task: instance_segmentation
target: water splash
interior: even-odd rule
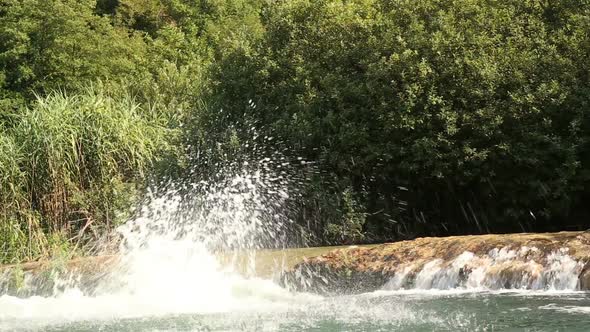
[[[245,276],[235,273],[236,266],[232,263],[260,248],[283,248],[292,223],[285,212],[288,208],[290,179],[269,171],[271,160],[265,158],[253,166],[245,164],[242,170],[221,175],[213,182],[200,181],[189,185],[168,185],[165,190],[150,193],[146,202],[135,217],[117,230],[120,235],[120,258],[105,268],[106,272],[89,287],[74,272],[52,275],[51,289],[44,291],[47,296],[31,296],[31,292],[21,294],[23,298],[5,295],[0,298],[0,321],[29,319],[47,322],[87,319],[102,319],[188,313],[234,312],[275,306],[279,303],[296,302],[302,298],[308,300],[314,296],[292,294],[271,281],[255,278],[253,274],[255,259],[249,259]],[[31,274],[27,274],[26,285],[33,289],[36,282]],[[226,257],[222,262],[220,256]]]
[[[400,303],[391,308],[389,302],[373,305],[373,299],[348,297],[326,298],[310,294],[290,292],[271,281],[236,274],[232,265],[223,264],[218,258],[219,253],[241,253],[256,249],[280,245],[289,221],[279,214],[289,196],[287,191],[265,184],[256,173],[249,177],[243,173],[228,179],[225,185],[204,185],[198,189],[205,193],[197,198],[183,196],[182,192],[168,191],[161,195],[154,195],[136,218],[120,228],[122,257],[118,262],[90,293],[72,286],[49,297],[34,296],[23,298],[8,296],[0,296],[0,330],[62,328],[94,330],[107,325],[114,325],[116,329],[136,330],[147,320],[151,330],[162,319],[183,320],[188,314],[188,330],[210,330],[282,330],[286,326],[294,330],[317,327],[318,322],[329,326],[334,321],[344,328],[370,322],[393,328],[417,323],[446,324],[432,312],[419,312]]]
[[[345,322],[342,328],[372,322],[393,328],[424,323],[448,327],[449,321],[438,317],[436,313],[405,305],[400,299],[385,301],[378,293],[359,297],[343,296],[328,298],[302,293],[289,292],[272,281],[256,278],[253,273],[256,260],[249,253],[262,248],[280,248],[286,245],[293,224],[285,212],[293,195],[292,179],[286,175],[273,173],[272,160],[265,158],[258,162],[243,164],[239,171],[218,175],[215,181],[199,181],[180,186],[170,185],[163,190],[151,193],[147,202],[138,212],[136,217],[118,229],[121,239],[121,258],[100,273],[89,289],[84,287],[79,275],[57,271],[47,296],[0,296],[0,329],[13,330],[18,328],[43,330],[47,325],[62,325],[68,322],[103,321],[151,317],[169,317],[173,315],[243,315],[247,319],[263,313],[272,330],[280,330],[283,323],[313,328],[317,321]],[[467,290],[510,288],[545,289],[575,289],[577,280],[572,279],[582,267],[564,252],[553,252],[542,262],[528,258],[535,249],[523,247],[519,250],[495,249],[483,257],[466,252],[449,262],[434,260],[421,265],[419,269],[410,262],[401,267],[385,288],[405,296],[404,287],[436,295],[436,289],[453,290],[443,294],[457,294]],[[236,260],[245,255],[250,258],[246,275],[236,274]],[[450,321],[452,327],[466,320],[470,329],[474,324],[460,315]],[[520,274],[502,274],[518,261]],[[30,275],[25,275],[25,288],[39,282]],[[283,321],[278,325],[274,316]],[[220,255],[230,258],[222,261]]]

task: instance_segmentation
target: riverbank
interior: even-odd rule
[[[22,296],[51,294],[61,282],[61,287],[68,286],[63,282],[75,285],[85,291],[92,293],[95,286],[101,279],[106,278],[115,270],[125,269],[126,262],[118,255],[103,255],[101,256],[80,257],[69,260],[59,259],[0,266],[0,295],[7,294]],[[226,253],[217,255],[220,265],[233,270],[244,276],[278,280],[284,271],[288,271],[310,258],[320,256],[332,251],[347,248],[347,246],[327,247],[275,249]]]
[[[384,244],[369,248],[352,248],[340,249],[306,260],[283,274],[281,282],[294,290],[324,293],[356,293],[384,289],[421,288],[425,289],[436,288],[539,289],[590,289],[590,232],[559,232],[561,233],[486,235],[419,238],[415,240]]]
[[[246,278],[221,269],[213,262],[227,260],[231,255],[214,257],[206,251],[193,255],[182,246],[171,251],[160,245],[156,250],[140,251],[128,256],[92,257],[64,262],[64,268],[77,269],[93,268],[91,275],[100,280],[96,293],[72,288],[44,296],[28,296],[22,293],[0,296],[0,330],[12,331],[49,330],[55,331],[92,330],[130,331],[176,327],[194,330],[254,330],[299,331],[303,328],[324,331],[340,330],[361,331],[386,330],[422,331],[441,330],[506,330],[523,329],[585,331],[589,323],[590,293],[571,292],[572,288],[564,288],[567,292],[537,292],[519,291],[479,292],[475,289],[455,289],[441,292],[437,290],[381,291],[367,294],[349,295],[354,275],[340,274],[338,280],[331,279],[330,274],[313,276],[335,282],[335,296],[320,296],[287,291],[268,279]],[[503,266],[518,266],[514,263],[524,259],[531,268],[537,259],[549,278],[554,273],[564,280],[583,267],[574,260],[586,258],[589,233],[561,233],[557,234],[526,234],[422,239],[365,247],[310,248],[281,251],[267,250],[256,252],[254,260],[257,269],[284,261],[285,275],[298,271],[305,273],[315,262],[361,268],[376,275],[378,270],[397,269],[429,259],[416,275],[413,287],[436,287],[439,280],[426,284],[428,274],[451,279],[462,269],[463,278],[477,274],[475,270],[484,266],[501,271]],[[56,264],[29,263],[7,268],[31,275]],[[390,289],[400,275],[394,274],[383,284],[374,284],[375,289]],[[428,273],[447,263],[451,267],[444,273]],[[358,290],[369,285],[366,279],[356,279]],[[59,290],[68,279],[63,277],[52,285]],[[130,262],[128,271],[115,269],[124,266],[125,261]],[[313,285],[318,279],[302,277]],[[468,273],[468,265],[476,269]],[[387,255],[398,255],[387,260]],[[108,267],[115,268],[109,275]]]
[[[573,289],[590,290],[590,232],[559,232],[561,233],[457,236],[436,238],[425,238],[378,245],[304,248],[221,254],[217,256],[220,264],[246,276],[277,280],[288,289],[328,294],[357,293],[384,289],[419,288],[436,288],[543,289]],[[68,287],[64,280],[80,286],[90,293],[99,281],[109,277],[113,270],[124,270],[125,263],[120,256],[109,255],[74,259],[66,261],[33,262],[0,267],[0,294],[12,294],[22,296],[50,294],[58,287]]]

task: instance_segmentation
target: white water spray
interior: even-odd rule
[[[266,310],[301,299],[310,300],[312,295],[293,295],[271,281],[239,275],[231,263],[257,249],[282,246],[289,222],[284,212],[289,195],[286,183],[261,172],[243,172],[213,184],[202,182],[187,188],[170,190],[161,195],[151,195],[149,202],[139,211],[138,216],[118,229],[121,236],[121,257],[115,265],[104,267],[111,270],[89,291],[82,291],[77,280],[68,279],[57,283],[69,285],[54,288],[53,296],[21,298],[5,295],[0,298],[0,321],[36,320],[46,322],[61,322],[73,320],[122,318],[187,313],[209,313],[238,312],[242,310]],[[223,264],[219,259],[220,255],[225,257]]]
[[[395,326],[417,322],[444,323],[432,313],[422,313],[418,316],[415,311],[399,303],[394,309],[376,307],[368,309],[371,298],[340,298],[328,299],[315,295],[290,292],[271,281],[235,273],[235,266],[219,261],[219,255],[239,256],[260,248],[281,246],[289,222],[282,211],[289,196],[285,188],[266,182],[257,174],[249,175],[242,173],[224,183],[200,187],[201,195],[186,197],[179,191],[169,191],[162,195],[155,195],[135,218],[120,228],[122,257],[118,261],[90,292],[74,287],[61,287],[50,297],[35,296],[24,298],[4,295],[0,297],[0,330],[44,330],[48,327],[67,330],[72,326],[102,322],[109,324],[120,321],[155,320],[159,318],[187,316],[196,317],[195,330],[202,322],[221,325],[220,330],[227,330],[224,324],[227,320],[231,330],[282,330],[282,324],[313,327],[317,320],[329,320],[357,324],[367,321]],[[259,315],[265,315],[263,327],[259,325]],[[222,317],[219,322],[210,317]]]

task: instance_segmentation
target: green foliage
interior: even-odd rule
[[[109,19],[94,14],[95,1],[89,0],[3,0],[0,5],[0,97],[4,99],[31,97],[34,92],[46,92],[56,89],[75,89],[85,82],[90,82],[102,78],[107,78],[115,81],[137,75],[141,70],[146,47],[142,37],[123,28],[112,27]]]
[[[388,1],[366,0],[338,1],[301,1],[276,2],[264,11],[265,34],[255,52],[234,51],[218,68],[215,97],[220,107],[234,115],[236,121],[244,117],[258,121],[283,137],[312,160],[320,160],[324,170],[352,185],[356,193],[366,192],[364,204],[371,215],[365,228],[379,238],[411,237],[422,234],[523,230],[528,229],[561,229],[565,221],[575,214],[587,214],[581,198],[589,180],[583,170],[587,134],[583,129],[588,120],[588,65],[590,10],[588,2],[541,3],[537,1]]]
[[[11,210],[17,208],[18,210],[18,204],[22,201],[23,197],[20,196],[19,187],[24,183],[24,175],[19,166],[24,159],[24,155],[12,136],[8,135],[4,132],[0,130],[0,190],[2,194],[0,197],[0,213],[7,213]]]
[[[11,180],[3,191],[14,196],[1,206],[8,211],[17,211],[11,215],[22,223],[7,223],[5,227],[14,227],[13,231],[6,229],[2,231],[16,242],[8,247],[15,248],[31,245],[29,237],[40,230],[49,235],[43,242],[44,252],[68,251],[62,247],[70,245],[64,240],[72,236],[79,241],[93,234],[98,234],[124,219],[123,211],[128,211],[135,197],[136,180],[146,178],[146,173],[169,147],[169,139],[174,133],[165,127],[166,122],[157,110],[143,108],[129,95],[110,95],[99,87],[93,87],[78,95],[72,96],[62,93],[53,93],[44,98],[39,98],[31,107],[18,111],[16,124],[9,132],[24,157],[8,156],[7,167],[1,166],[9,171],[16,168],[18,172],[2,172],[3,178],[19,176],[19,181]],[[39,216],[28,222],[28,227],[22,228],[27,212],[21,210],[37,211]],[[31,255],[39,255],[44,253],[29,249]],[[9,202],[15,204],[22,202],[20,206],[10,206]],[[25,239],[30,243],[23,243]]]
[[[366,213],[361,210],[362,208],[353,196],[353,192],[351,188],[346,188],[342,195],[343,207],[341,223],[331,223],[326,226],[326,240],[332,243],[345,244],[349,244],[358,243],[364,240],[365,236],[363,229],[366,219]]]
[[[447,234],[577,229],[588,227],[590,190],[590,66],[590,5],[589,1],[477,0],[301,0],[279,1],[247,0],[0,0],[0,261],[11,262],[79,250],[122,220],[147,178],[163,176],[174,178],[215,176],[214,164],[233,162],[242,155],[253,126],[260,135],[274,136],[283,150],[313,162],[314,173],[301,193],[295,221],[312,243],[364,242]]]

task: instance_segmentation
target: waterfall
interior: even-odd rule
[[[467,251],[448,261],[437,259],[431,260],[423,264],[414,264],[410,261],[406,266],[397,268],[393,276],[383,288],[388,290],[409,289],[437,289],[441,290],[456,289],[489,290],[514,289],[545,290],[575,290],[579,288],[579,276],[584,266],[584,262],[578,262],[568,255],[566,248],[542,256],[538,248],[522,247],[516,251],[507,248],[493,249],[484,255],[477,255]]]

